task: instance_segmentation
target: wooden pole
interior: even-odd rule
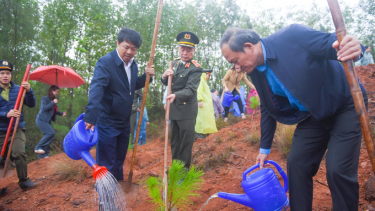
[[[133,152],[131,163],[128,180],[126,191],[127,192],[129,192],[132,184],[133,169],[134,165],[137,146],[140,132],[140,129],[142,121],[144,110],[145,105],[147,97],[148,88],[150,79],[150,75],[148,74],[147,73],[146,78],[145,86],[143,94],[143,100],[141,106],[140,114],[139,116],[136,135]],[[154,31],[153,39],[151,49],[150,57],[149,61],[146,68],[150,68],[153,64],[154,57],[157,39],[161,16],[163,4],[163,0],[159,0],[157,14]]]
[[[8,164],[12,150],[12,148],[14,141],[20,119],[20,118],[21,117],[17,118],[13,131],[13,132],[7,156],[4,167],[3,177],[4,179],[7,171],[8,165]],[[26,92],[26,89],[24,89],[23,92],[22,97],[20,102],[19,111],[22,111],[22,109]]]
[[[356,110],[359,117],[363,136],[369,156],[370,160],[372,164],[373,170],[375,173],[375,163],[374,148],[374,144],[373,140],[371,136],[371,131],[368,114],[367,113],[363,97],[356,74],[353,63],[353,60],[349,60],[344,62],[343,63],[346,75],[350,89],[351,94],[353,98]],[[337,38],[340,44],[342,40],[346,34],[346,30],[344,22],[340,8],[337,0],[328,0],[328,2],[336,30]]]
[[[168,211],[168,174],[167,155],[168,142],[169,128],[169,122],[170,104],[170,100],[167,100],[166,103],[165,123],[165,139],[164,158],[164,179],[163,179],[165,186],[164,188],[165,192],[165,199],[164,197],[165,203],[165,211]],[[168,79],[167,95],[168,97],[171,93],[172,76],[171,75],[167,77],[169,78]],[[171,61],[170,64],[170,69],[173,69],[173,61]]]
[[[14,117],[11,117],[9,125],[7,131],[3,146],[0,156],[0,161],[2,160],[6,150],[8,142],[9,137],[12,130],[13,125],[14,121]],[[14,110],[18,110],[18,109],[21,99],[24,88],[21,86],[19,91],[18,96],[16,100],[16,103],[14,107]],[[23,80],[22,82],[27,81],[29,76],[30,68],[31,70],[31,66],[29,63],[26,68],[26,69]]]

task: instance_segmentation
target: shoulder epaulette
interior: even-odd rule
[[[179,58],[175,58],[174,61],[182,59],[180,57]]]
[[[196,67],[200,67],[200,64],[198,63],[194,60],[192,60],[192,62]]]

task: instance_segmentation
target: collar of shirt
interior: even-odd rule
[[[267,63],[266,54],[266,50],[264,45],[262,41],[260,41],[262,47],[264,58],[264,65],[260,65],[256,67],[258,70],[258,71],[263,72],[265,71],[267,67],[266,68]]]
[[[128,63],[128,65],[126,65],[126,64],[122,59],[118,52],[117,48],[116,47],[116,51],[121,61],[123,61],[125,69],[126,67],[130,67],[133,62],[134,58],[131,59]]]

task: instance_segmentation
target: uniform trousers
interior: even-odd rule
[[[171,143],[172,159],[175,160],[180,160],[184,162],[186,168],[190,168],[192,153],[192,149],[195,137],[195,128],[196,118],[192,119],[184,120],[171,120]]]

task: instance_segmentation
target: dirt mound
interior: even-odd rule
[[[92,177],[92,171],[84,161],[71,161],[64,153],[34,162],[27,165],[30,178],[39,183],[36,188],[26,191],[21,191],[18,186],[16,175],[5,179],[0,179],[0,188],[8,186],[8,193],[0,199],[0,210],[97,210],[96,194],[94,188],[95,181]],[[204,169],[204,182],[199,192],[200,196],[192,199],[193,203],[189,210],[199,210],[210,196],[220,191],[243,194],[244,192],[241,187],[242,173],[248,168],[255,164],[255,160],[260,146],[253,140],[260,135],[260,115],[256,115],[253,123],[248,119],[222,129],[218,132],[209,136],[205,139],[199,139],[194,143],[193,154],[193,164]],[[133,180],[141,185],[137,201],[130,209],[135,210],[154,210],[145,186],[145,181],[150,175],[163,177],[163,164],[164,142],[160,137],[143,146],[139,146],[134,168]],[[325,176],[326,172],[325,162],[323,161],[317,174],[314,178],[314,193],[313,210],[331,210],[332,206],[330,194]],[[372,169],[365,146],[362,145],[358,172],[360,189],[360,210],[366,210],[370,207],[375,207],[375,203],[366,201],[364,186],[371,173]],[[357,67],[357,74],[367,90],[369,98],[369,115],[375,117],[374,100],[375,94],[373,73],[375,69],[375,64],[367,67]],[[224,199],[216,198],[210,201],[204,210],[251,210],[244,206]],[[57,166],[62,163],[73,165],[85,173],[70,180],[62,179]],[[286,162],[277,150],[272,150],[270,159],[277,161],[286,171]],[[124,166],[124,175],[127,179],[132,152],[129,151]],[[371,118],[371,123],[375,122],[375,118]],[[95,155],[95,149],[90,154]],[[171,152],[168,148],[169,158]],[[278,179],[282,182],[280,175]]]

